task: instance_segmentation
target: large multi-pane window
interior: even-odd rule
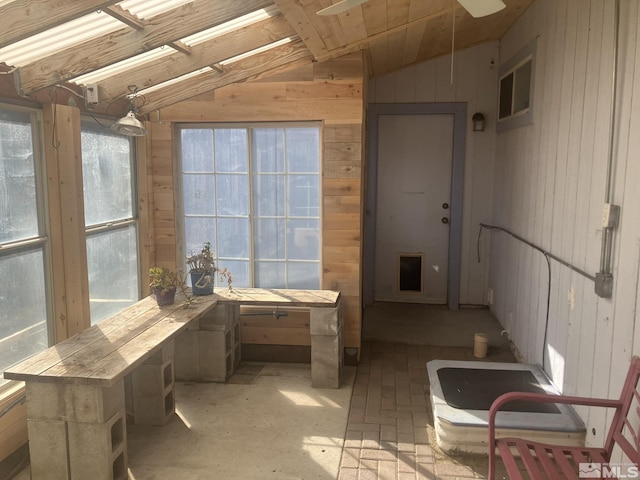
[[[88,121],[83,121],[81,136],[87,259],[91,316],[91,323],[94,324],[136,302],[140,295],[140,286],[138,262],[136,199],[134,185],[132,145],[131,139],[114,133]]]
[[[185,255],[200,250],[205,242],[211,242],[219,267],[229,269],[233,275],[233,285],[272,288],[291,288],[316,289],[320,287],[320,127],[315,124],[290,125],[216,126],[185,126],[180,129],[184,235]]]
[[[43,188],[44,173],[40,169],[41,165],[36,112],[24,109],[0,106],[0,276],[2,287],[0,291],[0,370],[2,371],[49,346],[51,333],[48,320],[51,316],[48,299],[47,240],[44,227]],[[0,385],[7,383],[0,375]]]

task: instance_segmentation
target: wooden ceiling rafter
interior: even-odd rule
[[[145,22],[137,16],[117,5],[113,5],[103,9],[104,12],[128,26],[138,31],[142,31],[145,27]],[[181,41],[173,41],[166,44],[187,55],[191,53],[191,49]]]
[[[250,56],[224,66],[224,72],[220,73],[214,70],[166,87],[157,89],[147,93],[143,92],[146,102],[139,109],[139,114],[146,114],[179,102],[230,84],[255,80],[287,70],[311,63],[313,59],[311,54],[303,42],[299,39],[290,43],[273,48],[261,53]]]
[[[143,30],[139,31],[126,27],[111,34],[68,48],[46,58],[21,67],[16,72],[16,84],[20,93],[25,95],[109,65],[232,20],[240,16],[272,5],[271,0],[244,0],[240,4],[235,0],[218,0],[214,2],[207,0],[197,0],[151,18],[146,22]]]
[[[295,31],[283,17],[278,15],[218,36],[210,40],[193,46],[191,55],[187,57],[178,53],[174,53],[140,65],[134,70],[130,70],[107,78],[99,82],[100,95],[104,102],[126,95],[128,91],[128,85],[135,85],[141,90],[208,66],[215,69],[224,70],[218,63],[224,60],[239,55],[282,39],[296,35]]]

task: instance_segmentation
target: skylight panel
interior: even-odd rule
[[[110,65],[75,78],[71,81],[79,85],[85,85],[93,83],[97,83],[110,77],[120,74],[129,70],[134,70],[138,67],[144,64],[171,54],[176,53],[176,50],[168,46],[163,46]]]
[[[105,35],[123,28],[123,23],[103,13],[94,12],[45,31],[0,49],[0,61],[16,67],[22,66],[51,55],[80,43]]]
[[[176,8],[182,5],[192,3],[192,0],[164,0],[160,1],[156,0],[126,0],[119,3],[118,5],[122,8],[141,19],[148,19],[160,14]]]
[[[212,71],[214,70],[210,67],[205,67],[189,73],[158,84],[152,86],[148,88],[140,90],[137,94],[143,96],[146,94],[166,87],[183,81]]]
[[[223,23],[214,27],[184,38],[180,40],[189,46],[193,46],[212,39],[218,36],[231,32],[274,16],[278,14],[277,8],[272,6],[267,8],[261,9],[239,17],[231,21]]]
[[[272,49],[292,42],[296,37],[288,37],[269,44],[233,57],[224,60],[218,63],[224,66],[255,55],[265,52]]]

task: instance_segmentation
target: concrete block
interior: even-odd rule
[[[200,381],[225,382],[227,377],[227,356],[228,348],[226,342],[226,334],[222,331],[201,331],[199,348],[200,350],[200,357],[199,361],[200,367]]]
[[[134,424],[159,425],[164,425],[168,419],[174,412],[173,392],[174,388],[174,381],[173,362],[169,360],[162,365],[142,364],[132,372],[131,377],[133,402],[132,409]],[[170,404],[166,400],[168,395],[170,395]]]
[[[199,338],[200,332],[197,330],[187,330],[175,338],[175,356],[174,360],[175,378],[180,381],[198,381],[200,378],[200,367]]]
[[[66,480],[70,478],[70,472],[68,463],[67,440],[67,430],[65,421],[53,421],[28,419],[28,428],[30,459],[31,478],[46,480]]]
[[[93,385],[54,383],[43,383],[27,382],[26,387],[28,414],[29,418],[44,420],[63,420],[94,423],[102,423],[119,411],[124,408],[124,383],[122,379],[112,386],[104,388]]]
[[[314,307],[310,309],[310,331],[311,335],[337,335],[342,328],[341,321],[341,309],[335,308],[328,308]]]
[[[173,359],[175,354],[175,344],[174,340],[169,340],[163,344],[161,348],[157,349],[152,355],[143,362],[145,364],[161,365],[168,361]]]
[[[233,323],[236,310],[239,312],[239,307],[235,305],[225,304],[218,304],[200,319],[200,330],[229,330]]]
[[[105,423],[99,424],[68,422],[69,460],[71,479],[76,480],[92,479],[99,480],[114,480],[114,461],[119,462],[118,469],[123,468],[126,473],[126,422],[123,410],[114,416]]]
[[[341,340],[338,336],[318,335],[312,335],[311,340],[311,368],[312,386],[315,388],[340,388],[342,369]]]

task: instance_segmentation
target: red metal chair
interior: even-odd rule
[[[638,389],[638,381],[640,377],[640,357],[633,357],[619,400],[597,399],[582,397],[514,392],[503,394],[493,402],[489,414],[489,480],[494,480],[496,465],[496,447],[499,452],[510,479],[520,480],[524,478],[515,458],[518,454],[531,479],[566,480],[584,478],[613,478],[609,469],[596,474],[597,464],[609,464],[615,444],[621,448],[629,464],[635,464],[636,469],[640,463],[640,393]],[[612,408],[615,412],[603,448],[570,447],[545,444],[515,437],[496,438],[495,416],[503,405],[514,400],[521,400]],[[637,416],[633,420],[629,418],[632,404],[636,399],[634,411]],[[583,469],[580,475],[580,463]]]

